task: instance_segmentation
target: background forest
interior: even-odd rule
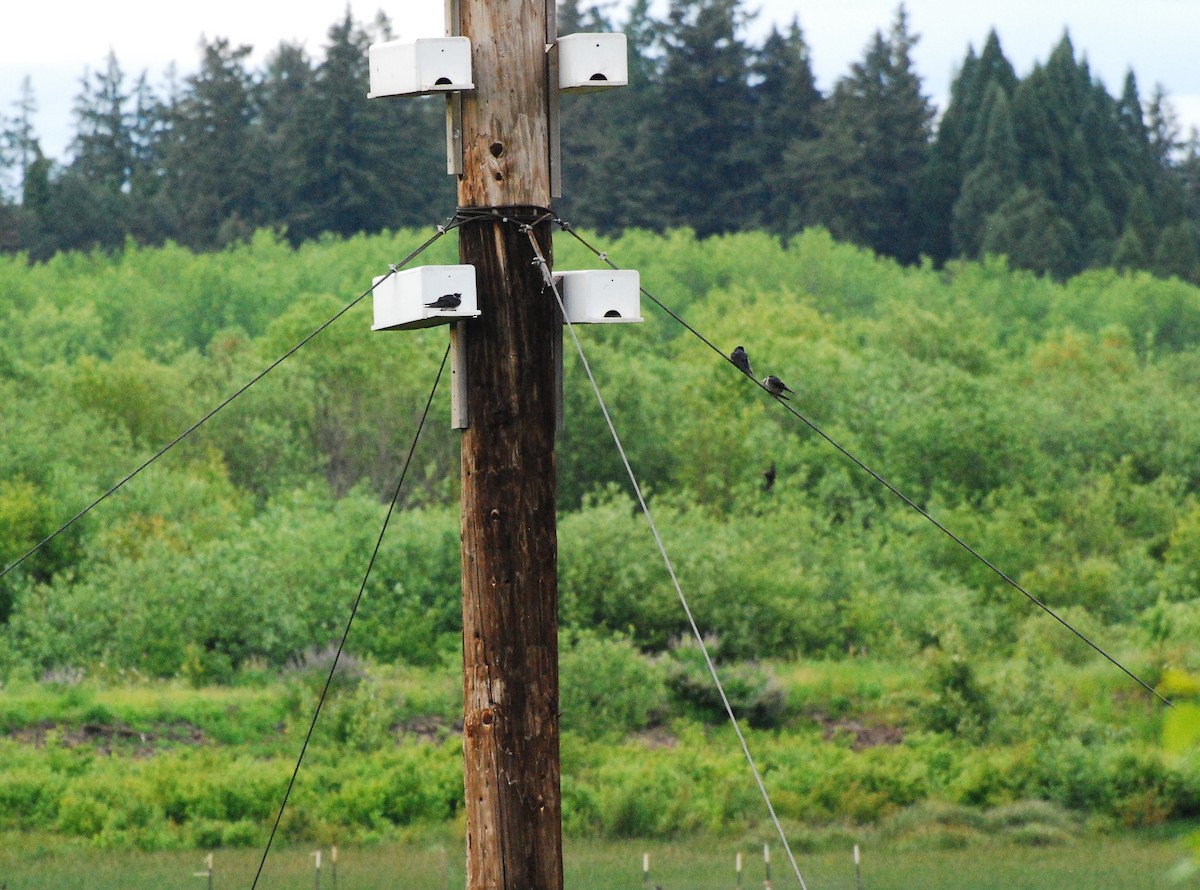
[[[657,231],[686,226],[701,236],[754,229],[789,236],[812,224],[904,263],[1005,254],[1014,266],[1064,277],[1093,267],[1137,268],[1200,282],[1200,142],[1180,130],[1161,87],[1143,96],[1132,71],[1114,91],[1094,77],[1066,33],[1033,70],[1018,77],[994,34],[967,51],[938,122],[910,55],[918,39],[901,5],[890,29],[867,38],[863,56],[827,95],[817,90],[800,22],[753,45],[743,37],[749,13],[742,0],[673,0],[661,20],[640,0],[617,22],[599,8],[570,0],[559,5],[559,31],[621,30],[630,38],[630,87],[605,94],[563,98],[566,197],[556,209],[574,223],[611,234],[631,226]],[[171,241],[201,250],[222,246],[269,226],[295,244],[327,232],[343,235],[430,223],[453,209],[454,182],[444,174],[441,100],[367,102],[367,46],[392,34],[386,18],[364,26],[348,14],[330,28],[322,59],[293,44],[276,47],[261,70],[248,68],[249,49],[219,38],[203,42],[198,71],[154,87],[147,71],[131,77],[113,56],[82,77],[68,159],[45,158],[30,120],[37,100],[31,83],[1,124],[0,178],[11,185],[0,208],[0,249],[43,259],[62,249],[119,248],[129,236],[143,246]]]

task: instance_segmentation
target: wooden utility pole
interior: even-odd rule
[[[460,324],[455,334],[460,368],[465,372],[467,425],[462,438],[462,553],[464,638],[464,760],[467,830],[467,890],[562,890],[562,874],[557,651],[556,418],[555,337],[561,344],[562,322],[554,296],[546,291],[528,236],[514,220],[532,220],[550,204],[548,42],[553,42],[553,0],[458,0],[447,5],[457,13],[457,33],[471,38],[473,90],[461,95],[462,171],[457,192],[460,208],[497,208],[496,217],[469,221],[459,228],[460,262],[476,267],[480,319]],[[543,220],[533,230],[546,261],[551,257],[550,223]]]

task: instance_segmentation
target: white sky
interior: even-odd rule
[[[343,17],[348,0],[294,0],[288,4],[261,0],[218,0],[166,5],[148,0],[65,0],[12,0],[0,14],[0,113],[11,116],[23,77],[30,76],[40,111],[34,121],[46,154],[62,161],[73,128],[72,105],[85,69],[99,69],[111,48],[130,80],[145,69],[154,85],[161,85],[169,62],[175,61],[181,77],[196,70],[200,35],[253,45],[255,65],[283,40],[301,41],[314,56],[321,57],[328,28]],[[921,38],[913,53],[928,96],[943,105],[953,73],[970,44],[980,49],[990,27],[997,29],[1004,51],[1021,76],[1046,58],[1066,28],[1110,93],[1118,94],[1126,69],[1133,68],[1144,100],[1157,82],[1165,86],[1185,131],[1200,124],[1200,0],[1007,0],[988,4],[963,0],[906,0],[911,27]],[[860,57],[874,30],[889,28],[898,0],[841,0],[817,3],[800,0],[749,0],[745,8],[761,10],[748,35],[757,44],[773,22],[783,27],[797,15],[810,48],[819,88],[826,91]],[[380,8],[390,16],[400,37],[436,36],[442,33],[444,0],[356,0],[351,6],[355,19],[368,22]],[[627,0],[615,0],[618,10],[627,7]],[[660,14],[668,0],[657,0]]]

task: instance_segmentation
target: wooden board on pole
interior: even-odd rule
[[[481,318],[467,324],[460,345],[469,423],[462,437],[462,550],[464,638],[464,766],[466,801],[468,890],[562,890],[562,873],[558,706],[555,415],[555,337],[561,340],[562,324],[553,295],[546,291],[526,233],[497,217],[470,221],[459,228],[461,262],[476,266]],[[547,0],[458,0],[458,33],[471,38],[474,91],[463,94],[461,116],[463,161],[458,193],[461,208],[495,208],[521,219],[550,204],[548,100],[545,39],[552,22]],[[551,257],[550,224],[544,221],[533,229],[545,257]]]

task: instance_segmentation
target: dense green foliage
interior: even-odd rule
[[[995,808],[1034,798],[1113,825],[1151,824],[1200,814],[1193,724],[1167,723],[1138,689],[648,302],[646,324],[579,331],[691,605],[786,818],[797,824],[880,823],[915,802]],[[0,677],[6,684],[0,807],[19,827],[70,832],[106,845],[252,844],[270,815],[358,586],[445,344],[445,330],[372,335],[365,301],[0,582]],[[759,374],[778,373],[794,388],[797,409],[1078,627],[1181,703],[1200,698],[1199,602],[1200,290],[1140,273],[1093,271],[1061,284],[990,260],[908,268],[810,229],[785,245],[762,232],[698,240],[689,232],[630,232],[605,247],[620,265],[640,269],[644,285],[724,349],[742,342]],[[13,561],[351,300],[424,236],[410,231],[292,246],[269,234],[205,255],[174,247],[58,256],[43,265],[0,259],[0,391],[0,561]],[[745,829],[762,816],[697,649],[577,362],[568,354],[565,427],[559,446],[565,820],[570,833],[611,837]],[[367,837],[454,818],[460,790],[454,729],[460,632],[456,443],[442,390],[362,603],[289,833],[293,838]],[[580,243],[560,235],[554,255],[564,269],[595,262]],[[115,701],[104,683],[133,681],[150,703]],[[419,262],[450,261],[455,245],[443,238]]]
[[[1014,266],[1066,277],[1085,269],[1117,266],[1200,282],[1200,142],[1181,133],[1162,87],[1144,99],[1131,71],[1116,94],[1097,79],[1066,34],[1032,70],[1019,78],[992,32],[979,54],[969,45],[938,123],[912,56],[919,39],[901,3],[890,26],[864,36],[864,54],[825,96],[817,88],[799,20],[753,44],[745,36],[752,9],[742,0],[671,0],[660,16],[641,0],[614,21],[608,5],[562,0],[559,31],[622,30],[630,41],[630,86],[603,94],[562,97],[565,196],[554,208],[573,223],[613,234],[635,226],[659,231],[688,226],[702,236],[761,228],[789,237],[812,225],[906,263],[1005,254]],[[344,235],[433,222],[453,212],[453,181],[443,174],[439,101],[369,101],[366,49],[392,33],[385,17],[364,26],[347,14],[330,28],[320,60],[293,43],[277,46],[258,71],[249,66],[250,47],[204,39],[197,70],[157,93],[144,73],[132,81],[113,55],[83,78],[75,109],[75,137],[64,159],[45,158],[31,123],[32,83],[0,123],[0,215],[0,248],[44,260],[60,249],[119,248],[128,235],[144,245],[172,241],[205,250],[243,240],[259,226],[282,231],[293,244],[329,233]]]
[[[1200,816],[1200,761],[1191,753],[1166,755],[1154,739],[1136,738],[1157,722],[1140,704],[1096,712],[1088,695],[1121,700],[1120,683],[1110,676],[1071,668],[1049,683],[998,671],[979,679],[979,690],[993,702],[993,715],[1021,737],[970,738],[921,726],[921,711],[938,697],[913,685],[921,672],[903,664],[811,662],[783,670],[779,681],[789,692],[781,730],[748,730],[750,745],[793,844],[804,849],[876,829],[895,837],[947,834],[957,844],[980,832],[1034,845],[1060,844],[1080,832],[1147,826]],[[0,741],[0,831],[51,832],[105,849],[259,846],[273,821],[324,677],[319,658],[276,679],[243,672],[240,686],[193,690],[181,683],[99,687],[92,683],[8,684],[0,722],[7,739]],[[366,668],[353,662],[342,672],[309,747],[281,827],[283,842],[362,843],[453,825],[461,818],[461,754],[451,715],[458,703],[456,667],[421,669]],[[669,723],[628,738],[595,731],[597,722],[612,727],[626,715],[577,695],[596,684],[593,674],[635,683],[632,654],[580,653],[564,656],[563,821],[568,838],[676,838],[696,834],[731,838],[770,830],[761,799],[731,731],[678,716],[684,704],[647,689],[646,697],[675,712]]]
[[[786,247],[760,233],[699,242],[686,233],[625,235],[611,252],[718,344],[744,343],[758,368],[790,379],[806,416],[1083,629],[1166,646],[1189,639],[1200,567],[1198,358],[1200,293],[1188,285],[1096,270],[1062,285],[990,262],[934,270],[901,268],[811,230]],[[337,637],[443,349],[444,331],[371,335],[365,301],[140,476],[2,580],[5,660],[36,669],[130,670],[166,678],[188,670],[217,679],[254,658],[275,666]],[[585,344],[703,631],[716,635],[722,658],[863,653],[907,657],[928,648],[1009,654],[1033,646],[1046,617],[650,305],[646,325],[585,331]],[[67,254],[32,269],[14,258],[0,265],[5,334],[0,364],[5,434],[0,450],[0,526],[7,565],[344,305],[420,236],[403,233],[291,248],[268,235],[216,254],[130,248],[117,256]],[[562,618],[568,627],[621,633],[646,652],[665,651],[687,627],[584,379],[568,357],[567,422],[560,447]],[[367,591],[351,648],[361,655],[428,665],[456,650],[459,624],[455,437],[440,419],[431,424]],[[560,237],[558,263],[570,267],[589,262],[580,243]],[[452,239],[443,239],[421,259],[449,258]],[[446,392],[440,392],[434,418],[445,418]],[[778,476],[768,492],[762,474],[773,465]]]

